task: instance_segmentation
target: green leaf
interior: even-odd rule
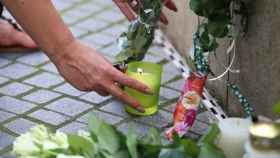
[[[145,138],[143,138],[142,143],[145,144],[155,145],[159,145],[163,144],[161,142],[160,134],[156,128],[150,128],[149,132]]]
[[[220,130],[217,124],[212,124],[207,133],[203,136],[201,138],[199,141],[199,144],[205,144],[203,143],[214,144],[215,142],[215,141],[219,135],[220,134]]]
[[[215,37],[220,38],[224,37],[228,34],[229,30],[228,26],[229,24],[229,22],[227,18],[225,19],[217,20],[213,21],[209,21],[207,25],[207,29],[210,34]]]
[[[162,148],[164,148],[164,146],[160,145],[155,145],[143,144],[139,144],[138,147],[138,153],[140,158],[157,158]]]
[[[193,10],[197,15],[202,16],[203,16],[203,0],[191,0],[190,2],[190,6],[191,10]]]
[[[128,151],[124,150],[120,150],[122,151],[119,151],[115,154],[114,154],[113,158],[131,158]]]
[[[126,142],[128,150],[132,158],[138,158],[137,143],[137,134],[136,136],[135,132],[132,127],[130,127],[128,132]]]
[[[98,118],[93,115],[95,114],[91,114],[89,118],[88,125],[90,132],[91,132],[95,135],[96,135],[100,134],[98,132],[101,125],[102,121],[98,119]]]
[[[184,149],[185,153],[191,156],[196,158],[199,154],[200,150],[197,144],[195,144],[197,143],[189,139],[184,138],[184,139],[181,140],[180,143],[183,147],[184,145]]]
[[[201,150],[198,158],[225,158],[225,156],[222,150],[217,147],[216,145],[212,144],[204,143],[201,148]]]
[[[87,155],[91,157],[94,157],[96,150],[95,152],[94,144],[85,138],[77,135],[73,135],[71,134],[69,135],[68,136],[68,142],[71,150],[76,154],[80,154]]]
[[[181,146],[176,148],[162,149],[159,155],[159,158],[191,158],[191,156],[186,155],[184,151],[184,147]]]
[[[280,100],[273,108],[273,112],[274,112],[278,114],[280,114]]]
[[[100,148],[104,149],[110,153],[113,154],[117,152],[120,149],[121,145],[120,140],[120,136],[119,136],[117,131],[116,130],[113,126],[109,125],[106,123],[102,122],[100,125],[97,136],[98,144]]]

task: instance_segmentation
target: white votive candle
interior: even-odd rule
[[[227,158],[242,158],[245,152],[244,146],[247,141],[248,141],[249,137],[249,128],[252,123],[251,123],[250,119],[234,118],[229,118],[219,122],[219,127],[221,131],[220,136],[218,140],[218,146],[223,150],[226,157]]]

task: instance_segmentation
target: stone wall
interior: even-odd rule
[[[241,70],[240,74],[230,74],[225,77],[223,81],[208,82],[208,86],[221,102],[223,106],[224,104],[233,115],[242,115],[239,104],[234,97],[230,94],[225,86],[224,82],[228,79],[237,83],[240,85],[242,93],[248,97],[250,101],[256,108],[258,113],[271,117],[271,108],[280,97],[280,27],[280,0],[256,0],[249,3],[250,20],[249,21],[249,29],[246,36],[237,40],[237,58],[234,67]],[[196,28],[197,24],[197,18],[188,7],[188,0],[174,0],[180,11],[176,14],[166,10],[170,23],[167,27],[163,26],[163,30],[167,33],[173,43],[183,55],[187,55],[191,45],[192,34]],[[229,61],[225,54],[226,47],[228,46],[228,41],[220,41],[221,46],[217,52],[218,55],[219,65],[216,58],[211,58],[212,62],[211,67],[215,73],[219,74],[224,70],[221,64],[227,64]]]

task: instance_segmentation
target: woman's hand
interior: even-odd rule
[[[138,12],[139,8],[140,7],[143,0],[113,0],[116,4],[121,10],[128,19],[130,21],[136,19],[136,13]],[[169,9],[176,12],[177,11],[177,7],[176,6],[172,0],[162,0],[165,6]],[[168,21],[164,13],[161,13],[160,19],[162,23],[167,24],[168,24]]]
[[[127,95],[122,89],[118,87],[118,83],[119,84],[130,87],[145,93],[150,93],[150,89],[143,84],[135,80],[130,78],[126,75],[114,68],[97,50],[86,44],[78,41],[74,41],[65,48],[58,50],[60,55],[53,58],[53,60],[59,71],[64,78],[75,87],[80,90],[85,91],[95,91],[101,95],[106,95],[111,94],[121,100],[130,105],[142,113],[144,110],[137,100]]]

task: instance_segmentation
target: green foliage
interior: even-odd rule
[[[118,40],[119,44],[123,47],[122,48],[121,52],[116,56],[117,62],[118,63],[128,62],[138,60],[142,60],[153,41],[154,37],[154,33],[157,26],[162,8],[162,1],[160,0],[144,0],[142,4],[142,8],[139,11],[139,18],[135,21],[130,24],[127,32],[123,33]]]
[[[248,13],[246,5],[242,0],[190,0],[190,8],[199,16],[204,18],[205,20],[198,26],[198,30],[195,34],[194,42],[195,48],[194,63],[197,71],[207,75],[211,71],[209,67],[208,54],[204,53],[214,52],[218,47],[217,38],[233,37],[229,29],[233,27],[233,14],[237,14],[241,15],[241,23],[243,27],[244,32],[247,25],[247,19]]]
[[[69,135],[69,140],[70,148],[73,154],[81,155],[87,158],[176,158],[218,158],[224,158],[222,151],[214,144],[215,140],[218,136],[219,132],[218,126],[214,124],[209,131],[200,141],[196,142],[190,139],[186,138],[181,138],[175,133],[173,137],[173,142],[164,146],[161,142],[161,138],[159,133],[156,129],[152,128],[146,137],[139,139],[133,129],[133,127],[129,128],[127,135],[123,135],[122,133],[118,132],[114,126],[109,125],[93,116],[91,116],[89,121],[90,123],[89,125],[91,133],[91,136],[86,138],[81,136]]]
[[[273,112],[275,112],[275,113],[280,115],[280,100],[273,108]]]

